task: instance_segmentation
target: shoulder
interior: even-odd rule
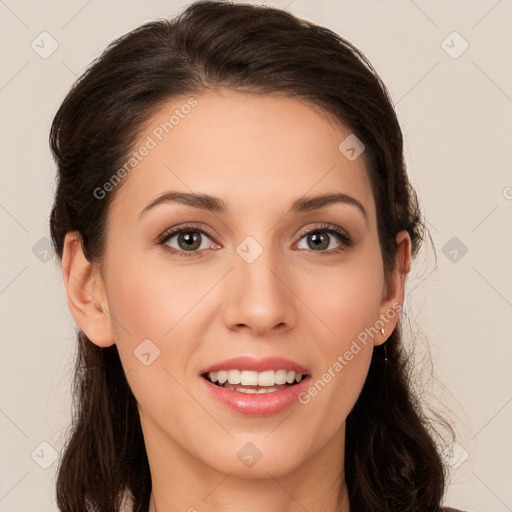
[[[465,512],[458,509],[457,509],[449,507],[442,507],[440,511],[441,512]]]

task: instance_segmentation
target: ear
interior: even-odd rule
[[[86,258],[83,252],[80,235],[78,231],[67,232],[64,242],[62,261],[62,273],[66,290],[69,309],[77,324],[91,342],[101,347],[106,347],[114,344],[113,334],[110,315],[108,311],[108,304],[105,286],[98,266],[90,263]]]
[[[394,270],[387,279],[384,285],[380,310],[380,318],[381,322],[376,323],[379,330],[378,334],[374,338],[374,346],[380,345],[386,341],[396,326],[397,325],[404,300],[406,278],[410,270],[412,245],[409,233],[403,230],[397,234],[396,241],[398,247]],[[384,327],[385,335],[380,332],[380,327]]]

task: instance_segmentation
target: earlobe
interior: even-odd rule
[[[73,317],[80,328],[91,341],[102,348],[114,344],[112,329],[104,283],[98,267],[90,263],[84,255],[79,232],[73,231],[66,234],[63,247],[62,266],[62,273],[67,295],[68,306]]]
[[[410,270],[412,245],[409,233],[404,230],[398,233],[396,239],[398,248],[395,263],[395,268],[388,278],[384,286],[382,300],[380,309],[379,330],[384,329],[384,335],[380,332],[374,339],[374,345],[376,346],[385,342],[395,328],[398,321],[404,300],[406,278]]]

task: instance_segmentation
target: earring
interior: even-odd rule
[[[384,345],[384,362],[387,362],[388,358],[387,357],[387,347],[385,342]],[[381,328],[380,331],[383,336],[385,336],[385,332],[384,328]]]

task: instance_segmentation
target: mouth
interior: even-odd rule
[[[207,395],[214,400],[216,405],[241,415],[259,417],[269,416],[281,413],[298,402],[300,394],[305,392],[311,381],[311,371],[305,366],[297,362],[282,357],[272,356],[261,358],[245,355],[218,362],[208,367],[203,368],[199,373],[199,378],[204,384],[203,388]]]
[[[292,370],[280,369],[259,372],[250,370],[227,369],[223,370],[202,373],[201,377],[215,386],[247,394],[255,394],[274,393],[297,385],[309,376],[309,375],[296,372]]]

